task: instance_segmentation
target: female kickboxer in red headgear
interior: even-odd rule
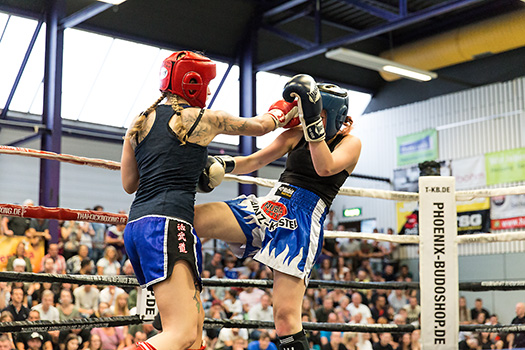
[[[244,135],[254,136],[262,135],[288,123],[291,118],[297,115],[296,104],[281,101],[273,105],[269,112],[252,118],[240,118],[221,111],[205,110],[206,99],[210,93],[208,85],[216,74],[215,64],[208,58],[194,52],[182,51],[171,55],[162,63],[160,89],[162,93],[157,101],[133,120],[124,140],[121,164],[122,185],[127,193],[135,193],[124,235],[125,247],[141,287],[153,289],[162,321],[163,332],[138,345],[140,349],[175,349],[203,349],[202,336],[202,326],[204,315],[200,297],[201,284],[200,280],[201,258],[200,242],[193,230],[194,206],[196,189],[199,177],[208,161],[207,146],[217,134]],[[227,162],[214,164],[227,168]]]

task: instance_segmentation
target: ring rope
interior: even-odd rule
[[[138,314],[131,316],[119,316],[95,318],[86,318],[57,321],[22,321],[4,322],[0,323],[0,333],[13,332],[45,332],[55,330],[88,329],[98,327],[113,327],[140,324],[145,323]],[[307,330],[335,331],[348,332],[371,333],[381,333],[386,331],[392,333],[403,333],[412,332],[420,327],[411,324],[407,325],[383,324],[358,324],[303,322],[303,328]],[[259,328],[274,329],[275,325],[274,322],[266,321],[215,319],[205,318],[204,323],[204,329],[219,328],[240,328],[255,329]],[[525,325],[459,325],[459,331],[482,332],[525,332]]]
[[[500,242],[517,241],[521,241],[525,240],[525,231],[519,231],[515,232],[493,233],[472,234],[457,236],[454,241],[459,244],[472,243],[485,243]]]
[[[0,271],[0,281],[17,282],[36,282],[67,283],[83,285],[87,284],[102,285],[111,285],[120,287],[139,286],[136,278],[120,275],[116,276],[106,275],[77,275],[38,273],[25,272],[21,273],[10,271]],[[419,282],[371,282],[337,281],[310,280],[308,288],[316,289],[320,288],[339,289],[387,289],[412,290],[419,289]],[[480,291],[499,290],[503,291],[516,290],[525,290],[525,281],[483,281],[479,282],[459,282],[459,290],[466,291]],[[218,279],[202,278],[203,285],[207,287],[250,287],[273,288],[273,280],[239,279]]]
[[[24,148],[0,145],[0,154],[10,154],[44,159],[55,160],[80,165],[86,165],[103,168],[111,170],[120,170],[120,163],[118,162],[101,159],[96,159],[65,154],[58,154],[53,152],[37,150],[28,148]]]
[[[55,160],[81,165],[86,165],[103,168],[111,170],[120,170],[120,163],[108,160],[82,157],[66,154],[58,154],[53,152],[24,148],[0,145],[0,154],[9,154]],[[339,192],[340,195],[365,197],[401,201],[416,201],[420,198],[418,193],[357,188],[351,187],[342,187]],[[496,196],[521,194],[525,193],[525,186],[517,186],[513,187],[462,191],[456,191],[456,200],[461,201],[466,201],[481,197],[492,197]],[[230,174],[226,174],[224,179],[230,181],[236,181],[246,184],[255,184],[266,187],[273,187],[277,181],[273,180],[247,176],[241,176]]]
[[[68,220],[95,222],[109,224],[125,224],[129,218],[124,214],[117,214],[105,212],[88,210],[81,210],[62,208],[58,208],[39,206],[27,206],[8,204],[0,204],[0,215],[19,217],[47,219]]]
[[[383,241],[397,243],[415,244],[419,243],[419,236],[415,235],[392,235],[376,233],[355,232],[345,231],[324,231],[324,238],[342,238],[365,239],[369,239],[379,241]]]

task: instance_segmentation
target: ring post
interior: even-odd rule
[[[148,290],[144,288],[139,288],[137,298],[137,313],[145,323],[149,323],[153,321],[158,311],[153,291]]]
[[[459,327],[458,304],[458,261],[457,246],[454,240],[457,235],[457,219],[455,195],[455,181],[453,177],[430,176],[421,176],[419,180],[419,201],[420,269],[421,324],[422,350],[444,350],[457,349],[459,339],[458,335]]]

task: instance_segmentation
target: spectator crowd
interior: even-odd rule
[[[104,224],[70,221],[60,222],[60,243],[50,243],[48,220],[2,217],[0,232],[5,237],[24,236],[7,260],[6,270],[63,274],[134,275],[132,267],[126,255],[123,238],[124,225],[109,226]],[[80,318],[123,316],[135,314],[138,287],[122,288],[113,286],[79,285],[63,283],[0,282],[0,322],[49,320],[58,321]],[[329,323],[419,325],[420,319],[419,295],[415,290],[327,289],[308,289],[303,301],[302,314],[303,322],[325,322]],[[321,255],[310,278],[320,280],[374,282],[391,281],[411,282],[413,276],[407,265],[400,265],[396,257],[396,243],[351,239],[325,239]],[[89,349],[94,350],[134,350],[136,342],[143,341],[159,332],[150,324],[42,332],[5,333],[0,335],[0,349],[63,350]],[[272,289],[225,287],[204,287],[201,295],[206,317],[218,319],[273,321]],[[320,350],[416,350],[420,348],[420,331],[416,330],[410,333],[368,333],[307,331],[311,349]],[[239,260],[225,246],[205,255],[202,277],[214,279],[272,279],[272,273],[270,269],[250,258]],[[208,350],[276,350],[277,338],[274,330],[256,329],[223,328],[205,330]],[[459,349],[505,349],[525,346],[525,334],[475,333],[461,332]],[[459,306],[460,324],[498,324],[498,317],[484,308],[482,300],[477,299],[473,308],[469,309],[465,298],[461,296]],[[27,253],[28,244],[36,246],[45,242],[46,251],[38,265],[32,262]],[[525,324],[525,304],[518,303],[513,324]],[[325,229],[334,230],[334,224],[330,215]],[[344,225],[336,225],[337,230],[345,230]],[[103,210],[102,206],[95,206],[94,210]],[[387,229],[388,234],[394,234],[393,229]]]

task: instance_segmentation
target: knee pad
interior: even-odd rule
[[[295,334],[281,337],[279,337],[279,350],[309,350],[310,348],[308,340],[307,340],[305,331],[301,329],[301,331]]]

